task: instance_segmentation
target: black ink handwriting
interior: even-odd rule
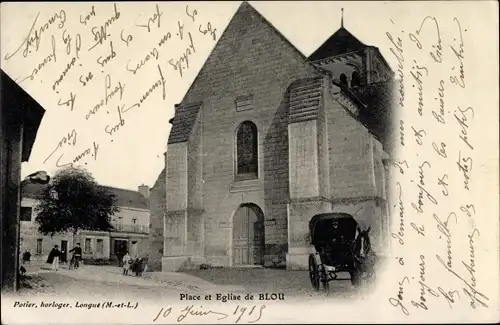
[[[398,89],[399,95],[399,103],[400,107],[404,107],[405,88],[404,87],[404,62],[403,47],[403,43],[402,39],[398,37],[396,41],[393,36],[388,32],[386,32],[386,35],[394,47],[389,48],[391,52],[397,60],[398,64],[397,69],[398,67],[397,73],[399,80],[399,91]]]
[[[28,79],[32,81],[37,76],[39,71],[45,67],[49,62],[57,62],[56,51],[56,43],[54,35],[52,35],[51,40],[52,48],[52,52],[48,56],[44,58],[42,62],[38,63],[37,67],[33,69],[31,74],[28,76],[18,81],[18,83],[21,83]]]
[[[438,185],[442,186],[442,192],[444,196],[448,196],[449,192],[448,191],[448,184],[444,181],[449,177],[447,176],[449,175],[445,174],[440,178],[438,178]]]
[[[398,200],[399,210],[399,215],[400,219],[399,226],[399,231],[396,233],[392,233],[392,238],[397,238],[400,245],[404,245],[404,239],[403,241],[404,233],[404,207],[402,197],[402,189],[401,185],[398,181],[396,184],[398,186],[399,190]]]
[[[189,9],[187,4],[186,7],[186,14],[191,18],[194,23],[195,19],[195,18],[198,13],[196,9],[195,9],[191,12],[189,12]]]
[[[452,245],[451,232],[449,228],[448,229],[448,224],[452,216],[455,220],[455,224],[457,224],[457,217],[455,213],[451,212],[448,216],[445,222],[443,222],[436,214],[432,214],[437,223],[437,228],[442,235],[446,236],[447,240],[447,266],[451,268],[452,266],[452,254],[451,247],[452,249],[451,243]],[[441,238],[442,236],[438,237]]]
[[[65,28],[62,35],[63,41],[66,46],[66,52],[69,56],[71,53],[71,47],[73,38],[69,34],[68,36],[67,31]],[[81,49],[81,38],[80,34],[77,34],[74,41],[75,47],[75,55],[78,60],[79,58],[79,53]]]
[[[457,23],[459,31],[460,37],[460,41],[458,45],[458,49],[451,45],[450,46],[451,49],[455,56],[459,61],[459,76],[450,76],[450,81],[454,84],[458,84],[461,88],[465,88],[465,76],[463,60],[464,60],[464,45],[462,29],[461,25],[459,20],[455,17],[454,20]],[[456,70],[453,66],[452,71]]]
[[[459,124],[461,128],[460,137],[463,142],[472,150],[474,149],[472,145],[470,143],[468,137],[468,131],[467,131],[469,126],[467,123],[468,119],[466,113],[469,112],[472,114],[472,119],[474,116],[474,111],[472,107],[468,107],[464,110],[462,110],[459,106],[458,109],[460,117],[458,117],[455,113],[454,116],[456,120]]]
[[[58,28],[63,29],[66,21],[66,14],[64,10],[60,10],[58,13],[54,13],[45,24],[42,25],[39,29],[35,30],[34,35],[31,34],[35,28],[36,23],[39,17],[40,13],[37,14],[29,31],[28,34],[23,41],[15,51],[11,54],[7,53],[4,59],[8,60],[16,54],[17,54],[24,45],[23,56],[25,59],[31,51],[29,47],[32,47],[34,42],[35,47],[35,51],[38,51],[42,35],[45,31],[49,29],[51,25],[55,23],[57,19],[59,21]]]
[[[179,71],[180,76],[183,77],[183,71],[190,68],[189,63],[189,57],[196,52],[191,34],[192,33],[188,32],[188,36],[190,41],[190,44],[186,49],[182,55],[177,60],[171,59],[170,58],[169,63],[173,68],[174,70]],[[185,63],[185,66],[182,64]]]
[[[160,79],[155,82],[141,97],[139,101],[134,104],[130,106],[126,109],[122,109],[122,113],[128,112],[130,110],[136,107],[140,108],[143,103],[148,99],[151,93],[159,87],[162,86],[162,91],[163,89],[162,97],[164,101],[166,97],[166,81],[163,76],[163,74],[161,70],[161,68],[158,64],[158,70],[160,75]]]
[[[92,5],[91,10],[86,16],[85,14],[85,17],[82,21],[82,15],[80,15],[80,23],[84,25],[87,25],[87,23],[90,19],[96,15],[94,5],[93,7]]]
[[[414,132],[415,140],[418,145],[423,145],[423,139],[426,134],[426,131],[422,129],[417,131],[412,125],[412,129]]]
[[[446,144],[442,142],[440,144],[441,147],[439,148],[434,141],[432,145],[433,147],[433,148],[439,156],[444,157],[442,158],[447,158],[446,148]]]
[[[435,51],[430,53],[431,58],[437,63],[442,63],[442,41],[440,35],[440,30],[438,22],[436,18],[430,16],[426,16],[423,20],[419,29],[414,33],[410,33],[409,36],[410,40],[415,43],[418,49],[423,49],[422,44],[418,38],[425,24],[429,19],[434,21],[436,29],[437,39],[436,38],[437,43],[431,46]]]
[[[70,132],[60,140],[55,148],[51,154],[45,159],[43,163],[45,164],[56,151],[61,148],[64,144],[69,144],[67,145],[73,146],[76,144],[77,138],[77,133],[75,129],[74,129]]]
[[[142,27],[147,29],[149,33],[151,30],[151,24],[152,24],[156,23],[158,28],[162,27],[161,26],[161,17],[163,13],[164,12],[160,12],[158,4],[156,4],[156,11],[152,17],[148,17],[147,22],[146,24],[139,24],[137,23],[137,19],[143,15],[141,13],[136,19],[135,25],[138,27]]]
[[[404,292],[404,288],[405,280],[408,284],[410,283],[408,277],[404,277],[399,283],[399,288],[397,298],[392,298],[394,297],[389,298],[389,303],[394,307],[399,307],[402,312],[406,315],[408,316],[409,312],[407,308],[403,305],[403,300],[404,300],[403,296]]]
[[[60,106],[66,106],[70,107],[71,111],[75,110],[74,109],[74,105],[76,98],[76,94],[73,94],[71,91],[70,94],[70,99],[67,100],[63,102],[61,102],[61,99],[59,99],[58,104]]]
[[[99,27],[93,26],[95,27],[92,27],[91,31],[94,36],[94,38],[95,44],[91,46],[88,50],[89,51],[102,44],[105,39],[106,41],[108,36],[109,37],[112,35],[108,33],[107,29],[116,21],[120,18],[121,14],[117,7],[116,3],[114,3],[114,13],[104,24]]]
[[[439,98],[434,98],[439,101],[439,113],[437,113],[433,109],[432,113],[434,117],[439,123],[444,124],[445,124],[444,116],[445,114],[444,94],[444,81],[440,79],[440,85],[438,89],[438,94]]]
[[[56,166],[59,167],[71,167],[82,160],[86,157],[90,155],[95,159],[93,160],[97,160],[97,154],[99,149],[99,145],[95,142],[93,142],[93,148],[87,148],[72,159],[71,162],[62,164],[61,165],[60,161],[64,155],[64,153],[60,155],[56,162]]]
[[[476,307],[476,302],[482,306],[488,309],[488,306],[485,301],[489,301],[488,297],[476,289],[451,268],[447,266],[440,256],[436,255],[437,259],[445,269],[463,282],[466,286],[463,290],[465,294],[469,297],[470,301],[470,305],[474,310]]]
[[[463,158],[462,159],[461,152],[460,150],[457,163],[458,169],[463,173],[464,179],[464,188],[468,191],[470,190],[469,185],[469,181],[471,176],[473,161],[471,157]]]
[[[110,41],[110,51],[108,55],[106,55],[103,59],[103,56],[99,56],[96,61],[101,67],[103,67],[113,59],[116,57],[116,53],[114,50],[112,41]]]
[[[108,104],[108,101],[112,99],[115,95],[119,93],[120,95],[120,99],[121,101],[126,85],[127,84],[123,84],[119,81],[112,91],[108,93],[108,91],[112,88],[111,81],[111,77],[108,73],[105,77],[105,81],[104,83],[105,87],[104,94],[104,99],[101,99],[99,103],[98,103],[91,109],[90,109],[86,115],[86,120],[90,120],[89,119],[92,115],[96,115],[97,112],[104,106]]]

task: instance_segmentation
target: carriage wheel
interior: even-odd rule
[[[320,287],[320,274],[319,269],[314,256],[312,253],[309,257],[309,275],[311,283],[313,287],[316,291],[318,291]]]

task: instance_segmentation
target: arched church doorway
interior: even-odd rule
[[[242,204],[236,211],[233,218],[233,253],[232,257],[234,266],[243,265],[263,265],[264,263],[265,234],[264,229],[264,215],[261,209],[256,204]]]

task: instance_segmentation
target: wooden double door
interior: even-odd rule
[[[233,266],[252,265],[263,265],[264,263],[265,234],[264,223],[264,216],[260,208],[255,205],[241,205],[235,213],[233,220]]]

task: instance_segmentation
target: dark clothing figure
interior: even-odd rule
[[[46,262],[49,264],[51,264],[55,261],[54,260],[56,257],[59,258],[61,254],[60,250],[56,247],[54,247],[50,252],[48,256],[48,258]]]
[[[82,251],[81,247],[77,246],[73,248],[68,252],[74,252],[73,254],[74,256],[78,256],[81,257],[82,255]]]
[[[137,276],[141,276],[143,271],[143,261],[141,257],[141,259],[137,258],[136,258],[132,265],[131,269],[136,275]]]
[[[22,257],[23,263],[28,263],[30,262],[31,254],[29,251],[27,251],[23,253],[23,259]]]
[[[70,263],[71,264],[70,267],[70,269],[72,264],[74,269],[79,267],[79,264],[82,258],[82,250],[78,243],[77,246],[73,247],[70,251],[69,249],[69,253],[73,253]]]

